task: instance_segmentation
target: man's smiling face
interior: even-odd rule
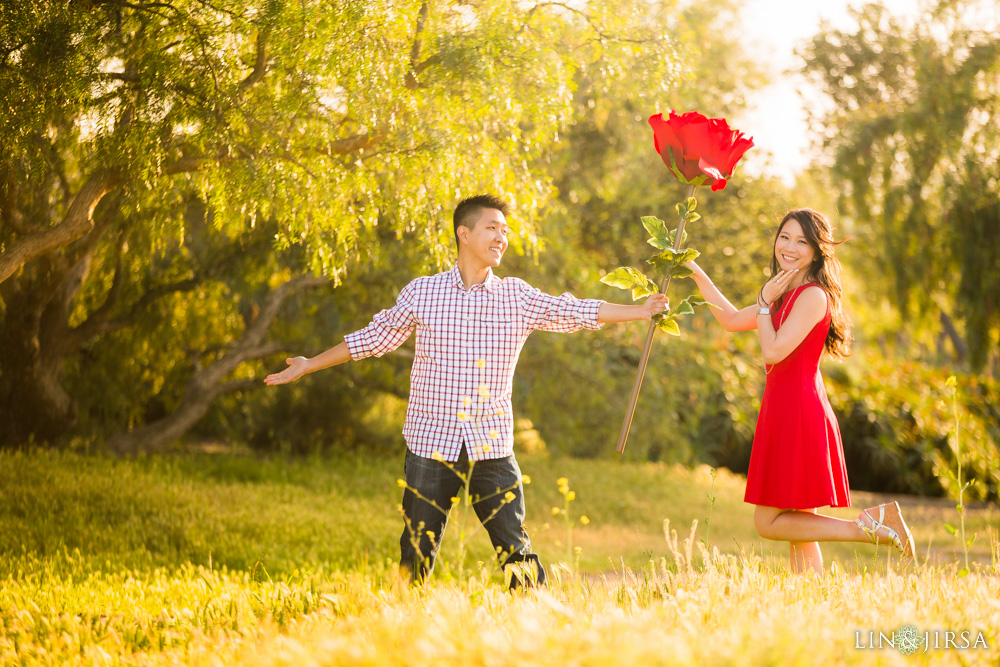
[[[481,265],[495,268],[499,266],[503,255],[508,246],[508,227],[503,213],[496,209],[483,208],[481,212],[479,218],[471,229],[464,226],[459,226],[460,247]]]

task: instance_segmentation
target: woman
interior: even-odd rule
[[[790,542],[790,566],[793,572],[823,571],[819,541],[890,542],[906,557],[912,557],[913,540],[895,501],[864,510],[854,522],[817,514],[821,506],[850,507],[850,496],[839,429],[826,394],[818,363],[824,351],[840,359],[850,354],[850,322],[842,307],[841,265],[834,255],[835,244],[830,223],[822,214],[810,209],[795,209],[786,214],[776,234],[771,262],[771,278],[760,291],[756,305],[737,310],[694,262],[689,263],[703,297],[717,307],[710,310],[728,332],[757,329],[765,364],[766,383],[751,454],[745,501],[756,505],[754,517],[756,530],[763,538]]]

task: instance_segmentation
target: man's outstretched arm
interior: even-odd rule
[[[624,305],[602,302],[598,311],[598,322],[602,324],[643,320],[650,320],[653,315],[666,311],[669,303],[668,298],[662,294],[652,294],[642,304]]]
[[[416,320],[412,308],[414,287],[412,281],[400,292],[395,306],[377,313],[370,324],[365,328],[346,335],[341,343],[312,358],[298,357],[286,359],[287,368],[282,372],[269,375],[265,379],[265,383],[269,385],[284,384],[295,380],[303,375],[344,363],[353,359],[357,360],[372,356],[381,356],[399,347],[413,332]]]
[[[264,380],[266,384],[271,385],[283,384],[293,381],[306,374],[341,364],[351,360],[351,355],[346,342],[342,342],[336,346],[327,350],[312,358],[301,357],[286,358],[287,368],[280,372],[269,375]]]

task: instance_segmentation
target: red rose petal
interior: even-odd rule
[[[753,140],[742,133],[729,127],[727,120],[719,118],[710,119],[697,112],[691,111],[679,115],[671,110],[666,120],[661,113],[651,116],[649,122],[654,132],[654,144],[663,161],[673,175],[683,182],[708,185],[715,191],[723,189],[736,164],[748,149],[754,145]]]

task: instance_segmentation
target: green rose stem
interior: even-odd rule
[[[655,322],[651,321],[647,334],[637,373],[632,390],[616,449],[618,453],[624,453],[625,447],[647,364],[656,327]],[[685,218],[682,214],[675,235],[674,250],[679,252],[683,237],[683,231],[685,224]],[[662,283],[660,292],[666,294],[671,278],[669,271]],[[685,199],[693,196],[696,186],[692,184],[688,189]]]

